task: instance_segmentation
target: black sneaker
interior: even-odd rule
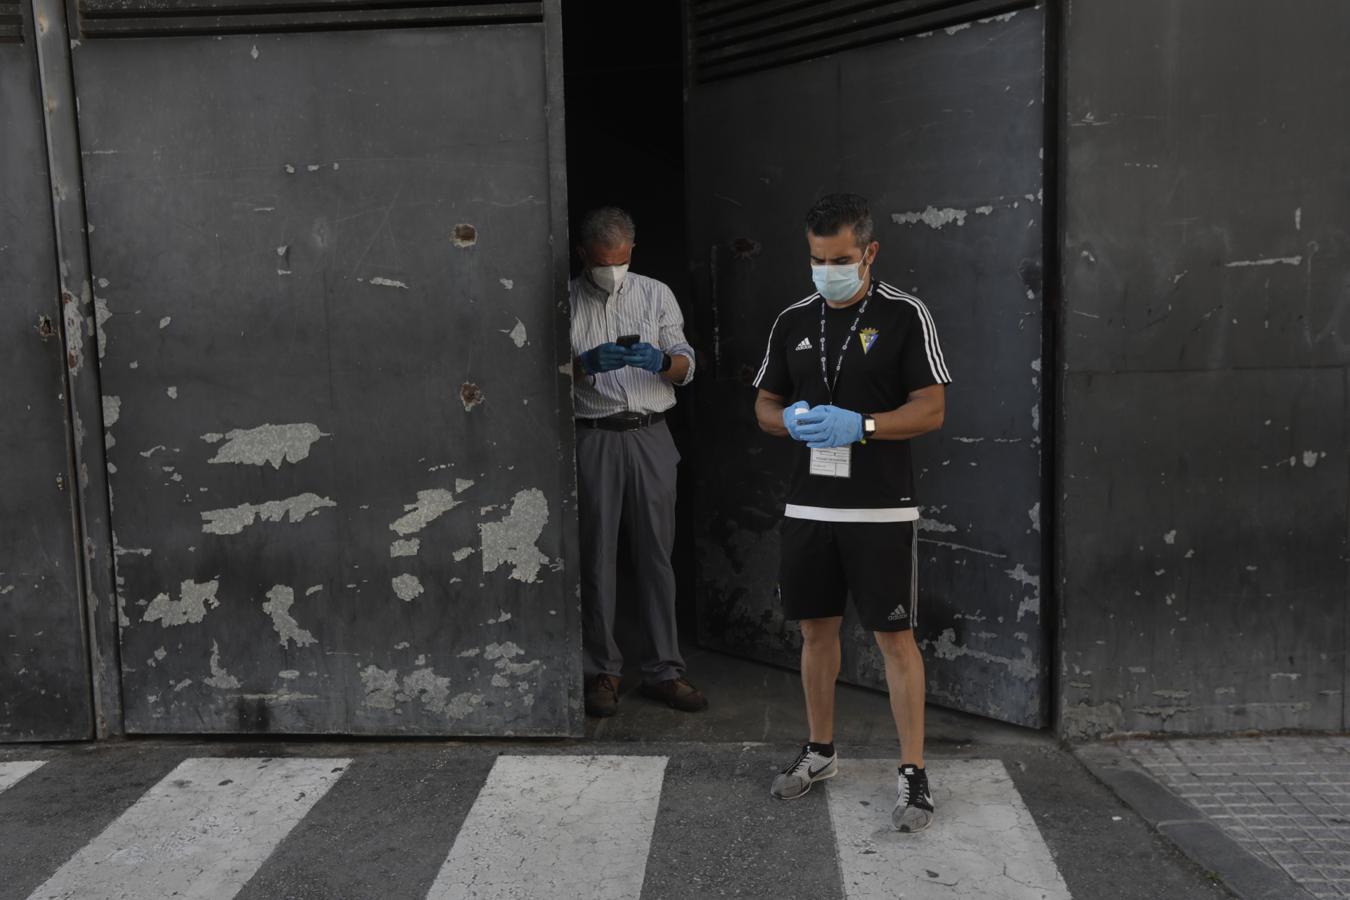
[[[934,814],[934,807],[925,770],[911,765],[905,765],[899,768],[898,787],[898,797],[892,813],[892,823],[898,831],[907,833],[923,831],[930,825]]]
[[[617,712],[618,700],[618,680],[608,674],[600,674],[587,683],[585,693],[585,711],[588,716],[603,718],[612,716]]]

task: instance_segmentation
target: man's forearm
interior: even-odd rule
[[[873,435],[869,436],[867,440],[908,440],[940,429],[944,419],[944,410],[942,405],[927,398],[912,400],[893,410],[872,414],[876,424],[876,429]]]
[[[756,400],[755,411],[758,424],[762,431],[776,437],[788,437],[789,433],[783,423],[783,411],[787,405],[784,401],[761,397]]]
[[[672,362],[670,369],[660,373],[660,377],[673,384],[683,383],[689,372],[691,363],[690,358],[682,354],[669,354]]]

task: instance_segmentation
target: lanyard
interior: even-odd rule
[[[826,301],[822,300],[820,339],[821,369],[822,378],[829,393],[830,403],[834,402],[834,392],[841,374],[845,356],[850,343],[860,324],[870,297],[870,290],[868,296],[861,301],[859,311],[846,335],[837,360],[833,381],[829,379],[828,371],[826,325]]]

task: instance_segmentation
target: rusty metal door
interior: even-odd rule
[[[786,446],[757,432],[750,381],[761,361],[770,324],[781,309],[811,292],[802,221],[806,208],[823,193],[848,189],[869,196],[881,246],[878,276],[924,299],[934,317],[953,376],[944,430],[914,442],[915,475],[923,508],[918,636],[926,658],[929,698],[936,703],[1030,726],[1048,722],[1048,616],[1042,613],[1040,575],[1043,570],[1041,412],[1043,193],[1045,14],[1023,2],[870,3],[838,17],[788,3],[729,4],[708,0],[689,5],[692,65],[688,104],[690,209],[702,331],[714,335],[714,364],[698,382],[702,443],[698,494],[701,640],[710,647],[795,666],[800,634],[783,619],[775,598],[778,556],[777,525],[787,481]],[[884,668],[871,636],[851,616],[845,623],[845,681],[884,688]]]
[[[81,0],[73,54],[93,276],[103,309],[100,353],[115,546],[126,728],[131,732],[254,732],[408,734],[569,734],[579,729],[579,632],[569,521],[574,516],[569,383],[558,364],[569,357],[559,311],[566,275],[557,4],[281,4],[144,0]]]
[[[91,737],[93,728],[91,686],[85,638],[73,510],[75,487],[68,443],[67,389],[64,376],[63,321],[40,87],[31,8],[18,2],[0,2],[0,113],[5,133],[0,143],[0,740],[65,740]],[[83,318],[74,314],[69,323],[77,343],[85,333]]]

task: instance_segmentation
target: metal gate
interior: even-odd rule
[[[718,462],[701,468],[698,492],[701,641],[711,647],[788,665],[797,663],[800,634],[783,620],[775,599],[778,552],[776,524],[786,489],[786,445],[760,435],[753,418],[751,381],[776,313],[811,290],[801,219],[820,194],[848,189],[870,197],[880,243],[879,276],[923,298],[933,313],[954,378],[944,431],[915,441],[914,458],[922,510],[919,637],[925,651],[930,699],[942,704],[1025,725],[1043,726],[1048,719],[1047,619],[1041,610],[1042,531],[1041,393],[1045,14],[1026,2],[857,3],[847,16],[787,2],[735,3],[704,0],[690,5],[692,75],[688,103],[690,215],[703,330],[715,337],[713,372],[699,379],[701,458]],[[884,666],[871,636],[851,617],[845,623],[844,680],[884,688]]]
[[[70,328],[74,344],[81,345],[86,326],[75,304],[65,303],[70,319],[63,324],[42,105],[31,8],[17,2],[0,2],[0,113],[5,134],[0,143],[0,740],[51,740],[89,738],[94,728],[73,511],[76,486],[67,438],[68,394],[64,370],[63,325]]]
[[[566,273],[557,3],[260,4],[235,0],[82,0],[69,14],[92,282],[99,312],[98,355],[115,550],[124,722],[130,733],[568,734],[579,729],[578,621],[569,520],[574,515],[569,382],[558,366],[570,356],[559,313]]]

